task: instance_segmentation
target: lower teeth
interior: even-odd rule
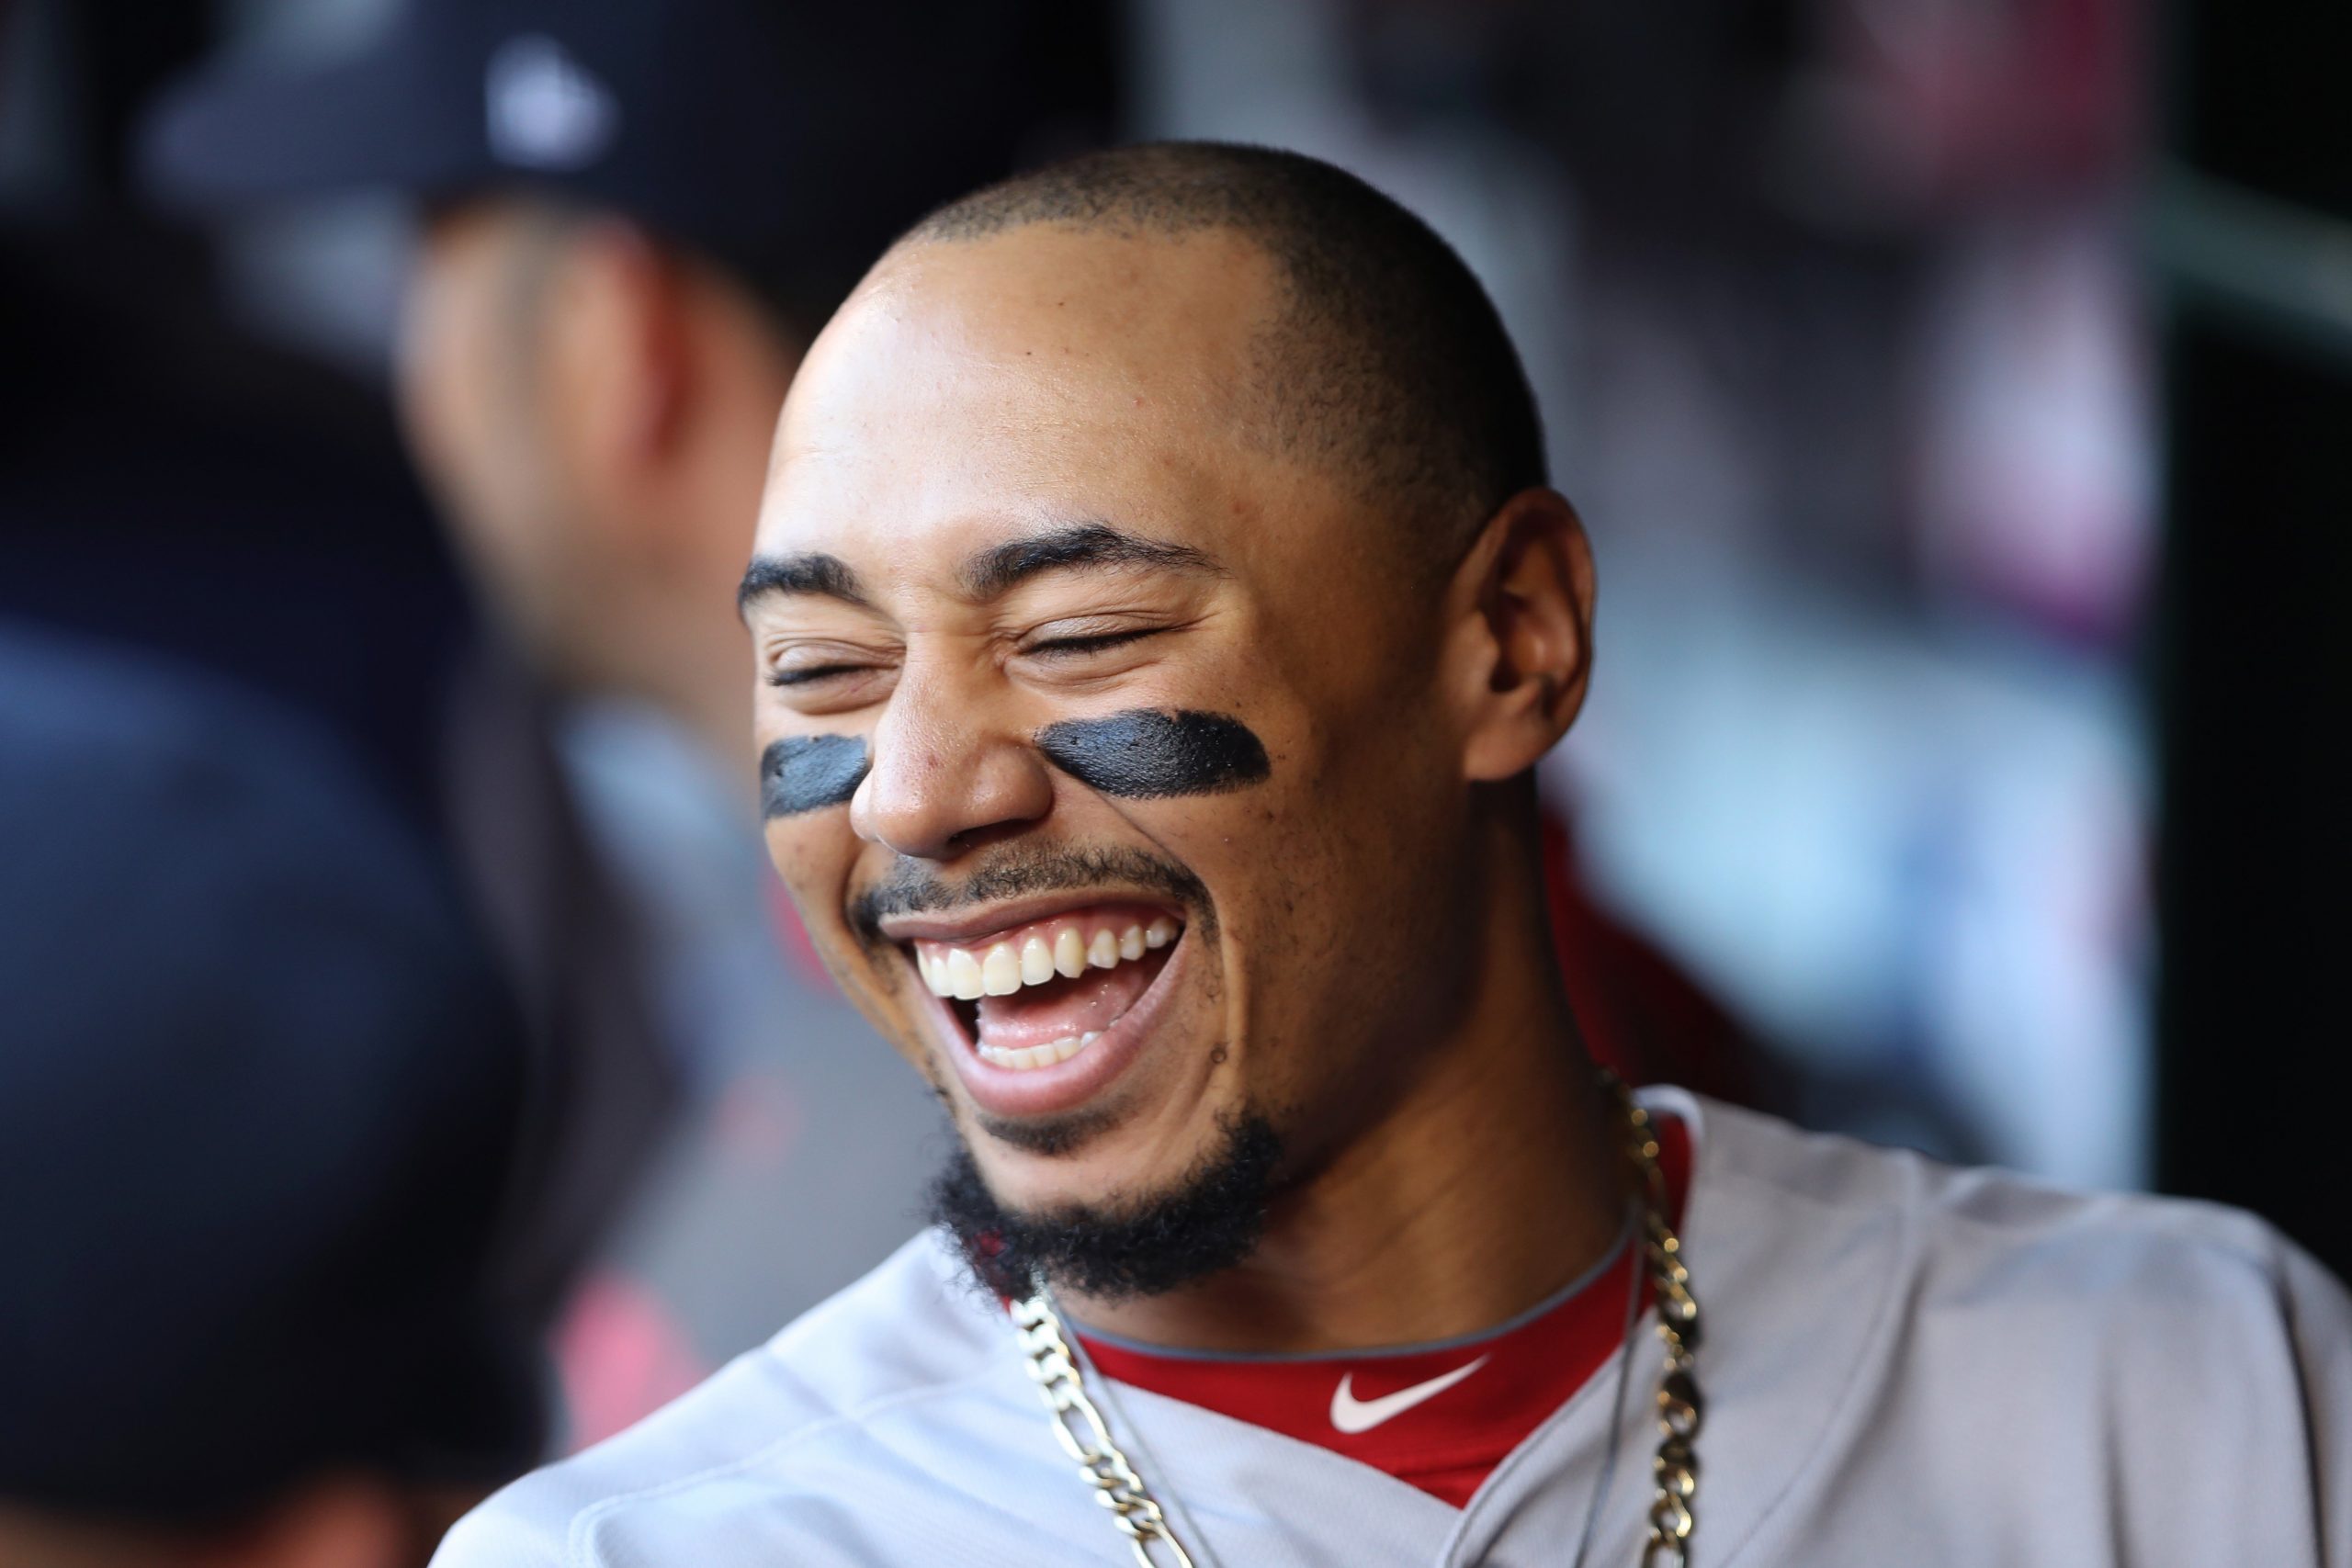
[[[1026,1070],[1050,1066],[1069,1058],[1100,1038],[1101,1031],[1090,1031],[1034,1047],[1010,1049],[983,1043],[977,1043],[976,1050],[981,1059],[998,1067],[1014,1070]]]

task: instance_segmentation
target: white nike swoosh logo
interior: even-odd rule
[[[1345,1374],[1333,1393],[1330,1409],[1330,1422],[1342,1434],[1354,1435],[1368,1431],[1430,1399],[1475,1374],[1490,1358],[1483,1356],[1476,1360],[1447,1373],[1370,1401],[1358,1401],[1351,1393],[1352,1373]]]

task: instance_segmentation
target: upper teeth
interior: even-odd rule
[[[1090,967],[1110,968],[1167,945],[1177,935],[1177,923],[1165,916],[1148,921],[1095,928],[1089,936],[1081,921],[1073,921],[1031,932],[1018,942],[1001,941],[983,949],[924,942],[915,944],[918,965],[927,987],[937,996],[966,999],[1004,995],[1060,977],[1076,977]]]

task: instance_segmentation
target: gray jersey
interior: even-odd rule
[[[1954,1169],[1663,1090],[1643,1098],[1692,1127],[1696,1165],[1682,1229],[1708,1334],[1699,1361],[1707,1399],[1694,1561],[1702,1565],[1936,1565],[2352,1568],[2352,1304],[2335,1280],[2255,1218],[2204,1204],[2056,1192],[2000,1173]],[[807,1568],[882,1564],[1113,1565],[1133,1559],[1053,1437],[1003,1312],[967,1283],[945,1247],[926,1236],[688,1396],[623,1436],[512,1485],[458,1526],[435,1568]],[[1117,1437],[1204,1568],[1566,1564],[1615,1442],[1618,1456],[1591,1557],[1598,1565],[1637,1562],[1647,1507],[1655,1337],[1643,1333],[1621,1422],[1613,1374],[1598,1375],[1501,1464],[1463,1510],[1339,1454],[1144,1391],[1111,1385],[1104,1402]]]

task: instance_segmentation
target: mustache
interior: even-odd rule
[[[1206,938],[1217,930],[1214,902],[1200,879],[1173,861],[1132,847],[1095,848],[1005,846],[962,877],[950,881],[921,861],[901,855],[877,880],[850,897],[843,908],[850,927],[870,949],[891,946],[879,923],[889,915],[945,911],[1012,897],[1068,891],[1146,892],[1163,896],[1182,906]]]

